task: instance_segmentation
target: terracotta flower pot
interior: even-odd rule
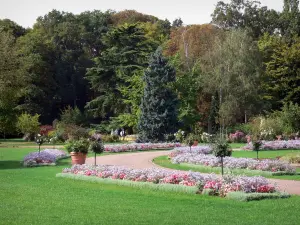
[[[194,141],[193,145],[191,146],[198,146],[198,141]]]
[[[86,153],[76,152],[72,152],[70,153],[72,161],[72,165],[77,164],[85,164],[86,156],[87,154]]]

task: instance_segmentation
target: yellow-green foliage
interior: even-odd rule
[[[26,133],[33,134],[38,133],[40,129],[40,125],[39,120],[40,115],[38,114],[36,114],[33,116],[27,113],[22,113],[18,118],[16,126],[19,132],[23,134],[28,134]]]

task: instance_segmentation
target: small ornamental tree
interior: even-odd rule
[[[28,138],[31,139],[35,136],[35,134],[39,133],[40,129],[40,125],[39,120],[40,115],[36,114],[33,116],[27,113],[22,113],[18,118],[16,126],[17,128],[22,134],[27,135],[28,135]]]
[[[35,141],[39,148],[39,152],[40,154],[40,149],[41,145],[45,142],[45,137],[43,135],[39,134],[35,137]]]
[[[217,91],[213,97],[212,95],[212,99],[210,109],[208,120],[208,133],[211,134],[216,134],[219,128],[218,125],[217,120],[218,122],[219,106],[219,98],[218,93]]]
[[[171,87],[172,84],[175,80],[175,69],[169,65],[167,60],[163,57],[161,48],[158,48],[156,52],[150,57],[149,65],[144,74],[144,80],[145,84],[141,107],[141,113],[138,125],[138,132],[139,136],[138,141],[143,142],[156,142],[163,141],[166,134],[176,133],[178,123],[177,118],[177,113],[178,99]]]
[[[221,161],[222,176],[224,175],[224,171],[223,158],[227,156],[231,156],[232,154],[232,150],[230,146],[227,141],[223,138],[218,138],[220,139],[216,139],[214,143],[212,143],[213,154],[217,157],[220,157]]]
[[[193,146],[195,140],[195,136],[193,134],[190,134],[186,137],[185,141],[185,145],[186,143],[190,148],[191,151],[191,147]]]
[[[104,146],[102,141],[101,136],[100,134],[95,134],[90,138],[89,151],[94,152],[94,163],[96,167],[96,155],[99,154],[103,153],[104,149]]]
[[[252,142],[253,148],[252,147],[253,151],[256,151],[257,155],[257,160],[259,158],[258,155],[260,148],[260,147],[262,144],[263,143],[259,140],[254,141]]]

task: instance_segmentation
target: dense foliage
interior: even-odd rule
[[[171,88],[172,82],[175,82],[175,71],[173,67],[169,65],[167,60],[162,55],[161,49],[158,49],[152,56],[149,63],[149,66],[144,75],[145,86],[141,106],[141,114],[139,122],[139,141],[144,142],[149,142],[164,141],[167,134],[174,134],[177,128],[177,98],[174,92]]]
[[[21,131],[18,117],[23,114],[39,115],[39,124],[53,124],[55,136],[60,140],[87,135],[82,131],[82,127],[92,127],[106,134],[117,129],[124,128],[126,134],[139,133],[143,141],[158,141],[171,140],[172,135],[180,129],[187,133],[192,132],[198,135],[199,131],[215,135],[221,128],[224,133],[237,127],[247,134],[258,135],[262,138],[273,139],[279,136],[286,138],[295,138],[299,131],[300,111],[298,106],[300,99],[299,89],[300,23],[299,0],[283,0],[283,10],[278,12],[251,0],[233,0],[225,2],[219,0],[212,14],[212,23],[208,24],[184,25],[183,21],[179,18],[172,22],[130,10],[116,12],[111,10],[105,11],[94,10],[76,14],[54,10],[38,18],[32,28],[26,29],[7,19],[0,20],[0,134],[4,136],[30,132]],[[149,57],[156,51],[158,47],[162,49],[149,62]],[[56,127],[57,120],[61,120]]]

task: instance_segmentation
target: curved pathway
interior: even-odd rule
[[[109,155],[97,157],[97,164],[111,165],[124,166],[132,168],[136,168],[140,169],[145,168],[162,168],[152,162],[153,159],[159,156],[168,155],[170,151],[156,151],[154,152],[144,152],[120,154],[113,155]],[[270,182],[275,183],[276,183],[280,190],[285,191],[291,194],[295,194],[300,195],[300,181],[288,180],[269,179]],[[94,164],[94,158],[87,158],[86,160],[86,164]]]

